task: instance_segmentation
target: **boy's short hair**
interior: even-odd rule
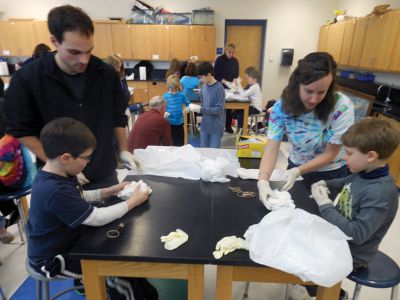
[[[393,121],[379,119],[374,117],[367,117],[355,124],[353,124],[341,138],[344,146],[356,148],[362,153],[366,154],[370,151],[374,151],[378,153],[380,159],[385,159],[389,158],[399,145],[400,139],[400,133]]]
[[[251,66],[245,69],[245,74],[246,74],[251,77],[257,80],[258,84],[260,82],[261,78],[261,73],[255,69],[256,68]]]
[[[63,117],[61,118],[56,118],[45,125],[40,134],[40,140],[43,146],[44,152],[49,159],[53,159],[65,153],[69,153],[75,157],[79,155],[88,149],[96,149],[96,140],[93,134],[87,126],[81,122],[71,118]]]
[[[179,89],[180,87],[180,81],[179,76],[175,75],[169,75],[167,78],[167,88],[172,90],[175,91]]]
[[[70,31],[77,31],[83,35],[87,37],[91,37],[94,33],[94,27],[92,21],[88,15],[80,8],[69,5],[65,5],[63,6],[59,6],[51,9],[48,15],[48,25],[49,31],[56,39],[59,43],[63,43],[63,33]]]
[[[199,77],[200,76],[207,76],[209,72],[213,77],[214,75],[214,69],[211,63],[207,62],[202,62],[198,67],[197,69]]]
[[[236,50],[236,48],[235,44],[231,43],[227,43],[229,44],[226,44],[225,49],[226,52],[229,48],[230,49]]]

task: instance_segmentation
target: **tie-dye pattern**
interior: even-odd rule
[[[281,141],[285,133],[291,146],[290,149],[289,158],[293,163],[301,165],[307,162],[325,151],[326,143],[337,144],[341,144],[341,137],[346,130],[354,123],[354,106],[350,99],[341,93],[337,93],[337,101],[334,110],[329,116],[328,120],[324,125],[317,117],[314,111],[305,113],[298,117],[294,117],[287,114],[283,111],[282,103],[280,99],[274,106],[269,119],[268,138],[271,139]],[[344,150],[342,149],[332,163],[318,170],[319,171],[326,171],[338,169],[345,164],[344,158]]]

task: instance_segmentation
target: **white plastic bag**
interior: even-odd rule
[[[272,267],[296,275],[304,281],[311,281],[319,285],[326,287],[330,287],[342,280],[352,271],[352,259],[349,247],[347,242],[350,238],[345,235],[339,228],[319,217],[311,214],[301,209],[282,208],[271,212],[264,217],[259,224],[250,226],[244,235],[249,247],[250,258],[257,263]]]

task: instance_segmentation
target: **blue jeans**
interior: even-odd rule
[[[201,132],[200,133],[200,145],[201,147],[216,148],[220,148],[222,135],[216,134],[212,134]]]

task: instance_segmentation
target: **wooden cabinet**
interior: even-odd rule
[[[389,171],[393,178],[394,178],[395,182],[398,187],[400,186],[400,147],[398,147],[391,157],[389,157],[386,161],[389,167]],[[392,122],[396,122],[398,126],[398,130],[400,130],[400,126],[399,122],[382,114],[378,113],[376,115],[377,118],[392,121]]]
[[[396,32],[394,29],[400,17],[400,11],[394,11],[379,15],[370,15],[368,18],[368,23],[360,63],[360,67],[370,69],[388,69],[389,63],[396,37]]]
[[[161,96],[165,93],[167,92],[167,87],[166,82],[148,82],[149,98],[150,99],[153,97],[158,95]]]
[[[360,59],[363,49],[364,42],[368,21],[368,17],[359,17],[361,18],[357,18],[355,26],[353,40],[348,65],[351,66],[358,67],[360,64]]]
[[[34,48],[36,45],[34,38],[34,34],[32,21],[1,21],[0,30],[2,42],[1,45],[1,55],[8,56],[31,56]]]
[[[120,54],[123,59],[129,59],[133,58],[132,48],[131,33],[131,25],[121,24],[112,24],[111,27],[112,45],[113,53],[117,53]]]
[[[397,21],[394,27],[395,33],[395,40],[389,64],[389,70],[391,71],[400,72],[400,18],[397,18]]]
[[[150,60],[151,58],[151,54],[150,31],[150,26],[153,26],[151,25],[132,25],[131,28],[132,49],[133,53],[133,58],[141,60]]]
[[[173,58],[180,60],[186,60],[191,56],[197,56],[198,60],[203,61],[213,61],[215,58],[215,26],[190,25],[158,25],[124,24],[106,20],[103,21],[99,20],[93,22],[95,31],[94,36],[94,45],[93,54],[101,58],[105,58],[112,53],[118,53],[124,59],[168,61]],[[11,20],[9,21],[0,21],[0,56],[31,56],[35,46],[40,43],[44,43],[50,46],[53,51],[55,49],[50,40],[50,34],[47,27],[47,21],[18,20],[18,21]]]
[[[133,103],[139,103],[148,102],[149,100],[148,82],[146,81],[129,81],[127,82],[129,87],[133,87],[134,89],[133,100],[131,97],[131,101],[130,104]]]
[[[169,29],[169,25],[151,25],[150,28],[150,38],[151,60],[170,60],[170,42]]]
[[[149,102],[149,100],[153,97],[157,95],[162,96],[166,91],[167,93],[167,87],[165,82],[161,82],[141,81],[128,81],[128,86],[130,87],[134,87],[134,90],[133,99],[131,99],[131,103],[138,103]]]
[[[336,62],[338,62],[340,58],[341,51],[344,34],[345,28],[345,22],[339,22],[329,26],[328,36],[327,43],[327,50],[333,57]]]
[[[169,45],[170,43],[170,58],[176,58],[181,61],[186,61],[189,57],[189,43],[188,45],[189,37],[189,30],[188,26],[170,25],[169,36],[170,40]]]
[[[197,56],[198,60],[203,61],[215,61],[215,26],[203,26],[199,25],[197,26],[189,26],[189,56]]]
[[[109,56],[113,52],[112,33],[111,24],[106,22],[94,22],[94,45],[93,54],[103,59]]]
[[[32,21],[34,36],[34,42],[35,46],[38,44],[42,43],[48,45],[51,49],[53,52],[55,49],[55,47],[51,41],[50,37],[50,33],[48,29],[47,21]]]
[[[328,51],[327,50],[327,44],[328,36],[329,26],[325,25],[320,27],[318,44],[317,49],[317,51],[324,52]]]
[[[340,56],[338,63],[344,65],[348,65],[349,62],[352,45],[355,27],[356,23],[356,19],[355,19],[343,22],[344,24],[344,31],[342,44]]]

